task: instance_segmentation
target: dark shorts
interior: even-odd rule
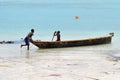
[[[26,45],[29,45],[29,38],[27,37],[26,36],[24,40]]]

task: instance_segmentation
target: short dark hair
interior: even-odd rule
[[[57,31],[57,33],[60,33],[60,31]]]
[[[31,29],[31,32],[34,32],[34,29]]]

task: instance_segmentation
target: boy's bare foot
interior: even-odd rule
[[[24,45],[21,45],[21,49],[22,47]]]

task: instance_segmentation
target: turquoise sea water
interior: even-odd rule
[[[119,25],[120,18],[119,13],[120,15],[120,1],[118,0],[114,0],[108,1],[110,0],[102,1],[104,0],[100,1],[92,0],[93,1],[83,0],[79,1],[75,0],[76,1],[72,0],[68,1],[69,0],[61,1],[56,1],[54,0],[50,1],[44,0],[46,1],[9,1],[5,0],[7,1],[0,1],[0,40],[20,40],[18,39],[23,38],[27,35],[31,28],[34,28],[35,30],[35,34],[33,38],[36,39],[47,40],[51,40],[53,35],[53,32],[56,30],[61,30],[62,40],[71,39],[79,39],[85,37],[92,37],[101,35],[105,35],[109,33],[110,32],[115,32],[116,37],[115,38],[119,37],[120,23]],[[76,19],[75,16],[79,16],[79,19]]]

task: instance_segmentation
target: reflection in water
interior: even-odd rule
[[[113,61],[120,61],[120,50],[115,49],[117,50],[112,50],[107,53],[108,57],[107,56],[108,60]]]
[[[29,59],[30,57],[30,53],[27,49],[26,54],[26,58]]]
[[[112,49],[111,45],[113,44],[105,44],[103,45],[99,45],[89,46],[75,47],[61,48],[46,49],[31,48],[29,51],[25,49],[21,49],[21,57],[29,60],[40,58],[38,59],[42,60],[40,59],[44,60],[49,59],[53,59],[58,61],[62,59],[60,58],[68,58],[74,55],[75,56],[79,55],[80,54],[87,54],[85,55],[89,54],[88,55],[92,53],[93,55],[93,53],[97,55],[101,54],[101,55],[105,54]]]
[[[26,58],[27,59],[31,58],[30,57],[30,51],[28,50],[20,50],[21,56],[22,57]]]

